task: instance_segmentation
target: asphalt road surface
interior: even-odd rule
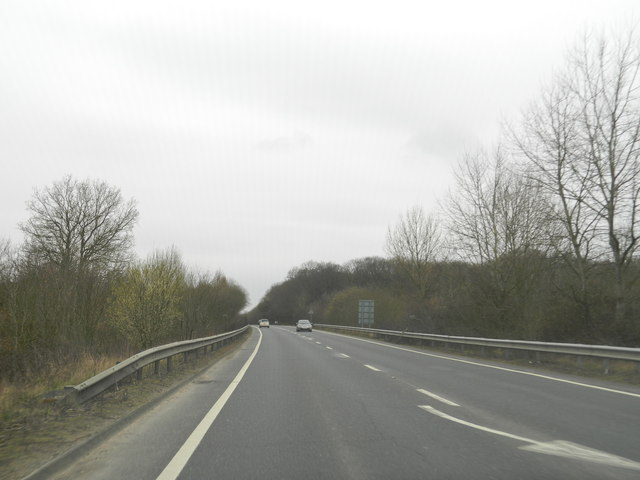
[[[254,331],[244,347],[215,365],[190,385],[177,392],[55,478],[94,479],[435,479],[640,479],[640,389],[529,369],[519,369],[486,361],[436,354],[422,350],[318,331],[296,333],[292,327],[276,326]]]

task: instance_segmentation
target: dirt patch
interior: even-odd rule
[[[130,382],[120,384],[117,389],[106,391],[96,399],[81,405],[73,405],[55,396],[43,398],[24,406],[24,415],[6,423],[0,432],[0,480],[18,479],[23,478],[43,465],[85,441],[94,435],[108,428],[137,409],[160,397],[173,388],[194,378],[227,354],[243,345],[249,335],[243,335],[241,339],[204,356],[186,363],[174,361],[174,367],[171,373],[164,373],[158,376],[145,373],[142,380],[136,380],[134,375]],[[211,380],[203,377],[200,381]]]

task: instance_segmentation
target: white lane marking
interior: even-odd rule
[[[459,404],[437,395],[433,393],[423,389],[417,389],[417,391],[426,395],[445,404],[452,406],[459,406]]]
[[[256,355],[261,344],[262,338],[262,332],[258,329],[260,336],[257,344],[254,350],[234,379],[225,391],[201,421],[158,477],[157,480],[175,480],[179,475],[186,464],[221,411],[242,379]]]
[[[590,448],[581,445],[559,440],[551,442],[539,443],[533,445],[522,447],[519,449],[533,452],[576,459],[601,464],[640,471],[640,463],[634,461],[629,459]]]
[[[438,410],[428,405],[421,405],[419,408],[447,420],[479,430],[531,444],[525,446],[519,447],[519,449],[538,453],[568,458],[611,466],[640,471],[640,463],[634,461],[629,459],[605,452],[594,449],[570,442],[560,440],[549,442],[539,442],[534,440],[469,422],[452,416]]]
[[[333,350],[333,348],[329,346],[326,346],[326,349],[331,350]]]
[[[488,368],[540,378],[598,390],[640,398],[640,394],[583,383],[535,373],[518,370],[509,368],[486,364],[435,354],[425,352],[401,347],[350,336],[338,334],[331,332],[322,332],[327,334],[350,338],[356,340],[384,347],[396,349],[421,355],[453,361]]]
[[[350,358],[350,356],[343,353],[339,353],[335,355],[342,358]]]
[[[373,366],[366,364],[364,364],[364,366],[372,370],[378,372],[380,372],[383,371]]]
[[[442,418],[473,428],[498,435],[521,441],[525,443],[538,443],[534,440],[530,439],[505,432],[482,426],[451,416],[428,405],[420,405],[419,408]]]
[[[316,341],[315,343],[319,345],[321,345],[321,342]]]

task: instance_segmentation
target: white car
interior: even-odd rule
[[[259,326],[260,328],[264,327],[268,328],[270,327],[269,320],[267,319],[260,319],[259,322]]]
[[[303,319],[304,320],[299,320],[296,325],[296,331],[307,331],[312,332],[312,325],[309,320]]]

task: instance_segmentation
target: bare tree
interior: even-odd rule
[[[450,194],[444,206],[444,210],[452,237],[449,247],[462,259],[480,264],[495,261],[508,255],[525,254],[533,250],[545,252],[547,248],[549,223],[548,204],[542,190],[536,185],[507,167],[503,151],[498,147],[491,159],[485,151],[465,155],[455,172],[456,189]]]
[[[129,260],[129,251],[133,241],[132,230],[139,215],[133,200],[125,202],[119,190],[100,181],[77,181],[68,175],[63,180],[41,190],[36,190],[27,205],[32,217],[20,227],[26,237],[26,249],[29,257],[39,263],[51,263],[57,265],[66,271],[87,266],[112,268],[120,266]]]
[[[394,228],[388,228],[385,251],[408,276],[418,293],[419,298],[425,298],[429,290],[429,285],[433,271],[433,263],[442,257],[442,235],[433,215],[426,215],[421,207],[415,206],[401,216]]]
[[[186,285],[181,303],[182,313],[180,324],[180,336],[184,339],[190,339],[196,336],[206,336],[229,328],[225,321],[236,319],[241,310],[246,306],[247,300],[246,292],[233,281],[227,278],[222,272],[218,271],[213,276],[208,273],[189,273],[186,277]]]
[[[609,260],[614,269],[615,285],[615,321],[622,322],[625,315],[625,299],[630,266],[638,246],[640,178],[640,43],[634,30],[610,40],[604,36],[586,35],[569,56],[565,70],[558,74],[539,102],[525,114],[522,130],[512,135],[519,149],[527,159],[533,175],[556,199],[556,219],[562,224],[563,234],[559,248],[581,282],[581,296],[583,304],[587,305],[589,294],[587,286],[593,260]]]
[[[393,264],[387,259],[380,257],[366,257],[353,260],[347,263],[344,268],[349,274],[350,282],[359,287],[384,287],[392,284],[395,274]]]
[[[13,275],[12,274],[13,270],[14,270],[12,258],[12,250],[11,242],[7,239],[0,239],[0,283],[4,283],[9,281]]]
[[[580,102],[582,134],[586,152],[579,173],[586,183],[587,204],[599,222],[608,244],[615,271],[616,293],[615,319],[618,323],[624,321],[625,309],[626,271],[632,260],[638,244],[640,181],[640,55],[639,40],[633,31],[626,36],[616,38],[612,43],[603,37],[597,38],[587,37],[573,55],[571,67],[571,84]]]
[[[478,277],[469,286],[469,292],[478,290],[482,292],[477,298],[478,305],[488,305],[485,321],[493,324],[492,330],[500,335],[519,331],[531,338],[538,334],[539,318],[534,318],[530,304],[535,296],[536,285],[545,267],[550,225],[546,198],[541,188],[507,166],[503,150],[498,149],[490,156],[484,151],[465,155],[455,173],[456,185],[443,207],[448,222],[449,238],[449,248],[459,259],[477,265],[474,271]]]
[[[581,116],[579,102],[566,77],[559,75],[555,82],[542,93],[541,98],[524,113],[521,130],[509,129],[509,138],[526,160],[525,170],[528,177],[539,184],[549,196],[552,206],[549,212],[556,227],[550,238],[550,244],[564,261],[578,281],[577,291],[568,286],[561,286],[559,290],[566,291],[580,305],[585,325],[591,324],[591,297],[589,284],[594,262],[602,252],[597,248],[598,230],[598,220],[586,203],[588,185],[586,180],[592,176],[592,164],[582,161],[585,152],[581,140],[580,126]]]

